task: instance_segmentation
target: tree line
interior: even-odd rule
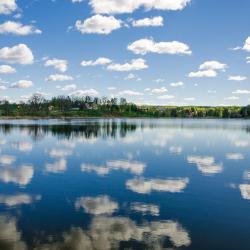
[[[236,106],[219,107],[199,106],[155,106],[139,105],[129,102],[124,98],[113,98],[101,97],[103,98],[87,96],[81,97],[59,96],[48,99],[39,94],[34,94],[27,102],[11,103],[6,100],[0,102],[0,116],[4,117],[86,117],[142,117],[191,118],[250,118],[250,105],[242,107]]]

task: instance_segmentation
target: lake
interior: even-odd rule
[[[125,249],[179,249],[210,250],[214,249],[237,250],[250,249],[250,120],[232,120],[126,119],[90,119],[76,120],[0,120],[0,250],[23,250],[27,249],[46,250],[92,250]]]

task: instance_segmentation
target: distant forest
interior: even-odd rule
[[[39,94],[34,94],[27,102],[11,103],[6,100],[0,102],[0,117],[7,117],[19,118],[26,117],[47,117],[51,118],[70,117],[133,117],[178,118],[250,118],[250,105],[245,107],[233,106],[224,107],[220,106],[219,107],[183,106],[150,106],[144,105],[140,106],[129,102],[124,98],[110,98],[102,97],[102,98],[86,96],[82,97],[58,96],[48,100]]]

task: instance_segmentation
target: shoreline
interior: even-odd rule
[[[249,120],[250,118],[229,118],[209,117],[149,117],[143,116],[145,117],[139,117],[141,116],[135,117],[136,116],[131,117],[127,116],[128,117],[120,116],[96,116],[98,117],[90,116],[83,117],[75,116],[67,116],[55,117],[47,116],[49,117],[35,116],[26,116],[20,117],[22,116],[13,117],[7,116],[1,117],[0,115],[0,120],[67,120],[80,119],[84,120],[85,119],[94,119],[92,120],[101,119],[153,119],[151,120],[160,119],[164,119],[168,120],[171,119],[200,120],[204,119],[205,120],[211,120],[215,119],[220,120]]]

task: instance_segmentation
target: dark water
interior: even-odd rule
[[[250,249],[250,121],[202,120],[63,120],[32,121],[22,120],[20,121],[0,121],[0,250],[22,250],[26,249],[49,250],[95,250],[122,249],[184,249],[207,250],[220,249],[230,250]]]

